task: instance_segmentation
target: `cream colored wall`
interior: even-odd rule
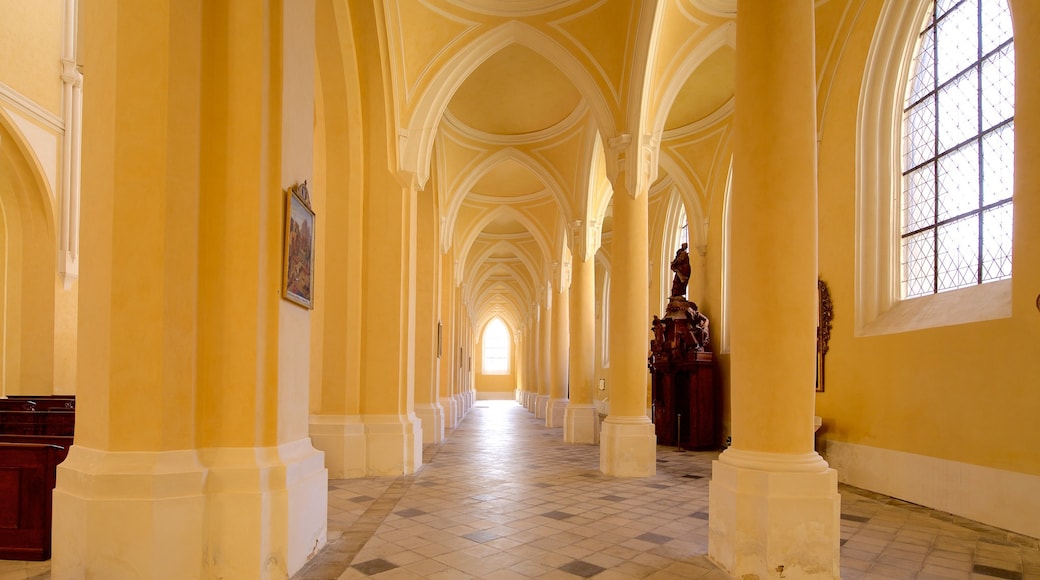
[[[61,114],[61,68],[64,0],[35,0],[28,2],[21,0],[0,0],[0,55],[18,55],[18,58],[0,58],[0,82],[55,115]]]
[[[78,281],[74,281],[70,289],[64,289],[62,282],[55,276],[54,353],[54,373],[53,390],[54,394],[76,394],[76,372],[78,329]]]
[[[1040,376],[1040,313],[1034,303],[1040,288],[1040,198],[1032,193],[1040,186],[1040,170],[1035,162],[1040,152],[1040,79],[1026,72],[1040,68],[1040,5],[1030,0],[1012,0],[1017,62],[1015,227],[1013,249],[1012,314],[1010,318],[867,337],[854,337],[856,190],[856,113],[865,60],[882,1],[868,0],[846,39],[830,92],[819,97],[826,104],[819,147],[819,275],[829,284],[835,311],[830,349],[826,361],[826,391],[817,396],[817,414],[823,416],[828,439],[1034,475],[1040,474],[1040,456],[1035,449],[1040,437],[1040,422],[1035,421],[1040,398],[1036,377]]]

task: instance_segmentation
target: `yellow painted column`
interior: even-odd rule
[[[362,382],[361,411],[366,430],[366,470],[368,475],[396,475],[413,473],[422,464],[422,427],[413,411],[414,382],[415,288],[415,263],[416,189],[413,184],[402,186],[387,172],[380,176],[372,178],[372,195],[366,195],[365,212],[366,232],[364,278],[366,302],[363,317],[363,341],[368,347],[362,351]]]
[[[361,323],[362,311],[363,179],[364,169],[360,131],[350,129],[362,125],[356,82],[356,59],[352,59],[351,36],[342,41],[341,31],[350,28],[345,9],[338,9],[332,2],[319,2],[316,7],[315,40],[319,50],[316,73],[319,77],[315,122],[316,128],[314,198],[324,203],[316,217],[319,248],[317,268],[318,281],[314,327],[315,341],[320,347],[313,356],[321,357],[310,375],[321,395],[312,403],[309,430],[314,446],[325,453],[325,463],[331,478],[361,477],[365,475],[365,432],[360,416]]]
[[[308,179],[313,171],[314,41],[314,2],[299,2],[288,8],[278,1],[253,2],[237,1],[202,3],[202,82],[200,152],[201,185],[199,287],[198,393],[196,411],[200,456],[207,469],[206,553],[227,554],[208,566],[213,576],[274,576],[299,569],[317,544],[324,543],[327,512],[327,477],[322,454],[315,450],[308,435],[311,311],[282,297],[287,189]],[[225,524],[235,520],[237,530]]]
[[[445,429],[453,429],[457,424],[456,400],[453,398],[456,373],[455,370],[458,366],[457,351],[457,343],[455,339],[455,278],[453,250],[441,255],[442,274],[441,279],[440,309],[442,354],[440,360],[440,378],[439,395],[440,403],[444,411]]]
[[[82,13],[85,68],[98,71],[96,92],[85,100],[82,254],[80,353],[84,356],[76,444],[59,470],[55,501],[54,577],[157,578],[239,577],[284,578],[299,569],[313,550],[325,542],[327,474],[307,435],[310,311],[280,299],[285,187],[308,176],[312,166],[314,82],[313,3],[302,1],[283,13],[280,2],[169,3],[161,8],[132,4],[90,4]]]
[[[646,353],[648,346],[648,221],[647,191],[629,191],[623,169],[614,181],[613,206],[614,217],[613,234],[613,248],[609,305],[610,328],[608,342],[610,365],[609,415],[604,421],[601,432],[600,467],[605,474],[626,477],[646,477],[656,474],[656,437],[653,426],[647,414],[647,374]]]
[[[552,290],[548,284],[546,289],[542,291],[542,297],[540,301],[539,309],[538,374],[538,395],[536,399],[535,414],[537,419],[545,419],[550,394],[551,376],[551,329],[552,311],[550,303]]]
[[[444,437],[444,417],[438,394],[439,382],[438,353],[438,322],[440,295],[440,261],[437,226],[438,217],[435,206],[435,196],[427,191],[418,195],[416,278],[415,368],[415,413],[422,423],[423,444],[440,443]]]
[[[732,445],[714,464],[710,490],[709,555],[732,575],[770,577],[781,565],[786,576],[800,578],[838,578],[839,506],[835,473],[813,449],[813,428],[816,320],[817,238],[814,16],[813,0],[757,1],[738,3],[733,187],[730,202],[731,227],[730,268]]]
[[[547,427],[562,427],[565,411],[569,401],[568,390],[569,340],[570,336],[569,321],[569,286],[566,282],[568,266],[564,265],[561,272],[555,277],[559,290],[553,294],[553,307],[551,327],[551,347],[550,390],[545,419]]]
[[[58,467],[54,494],[51,574],[55,578],[118,577],[195,578],[202,576],[205,471],[195,450],[196,342],[198,334],[199,171],[200,7],[171,1],[163,7],[90,3],[81,7],[82,65],[89,71],[90,95],[84,104],[81,240],[82,277],[79,282],[79,358],[75,441],[66,460]]]
[[[536,401],[538,394],[537,356],[538,320],[538,306],[534,303],[528,312],[524,333],[524,338],[527,370],[524,383],[524,399],[523,404],[526,409],[533,413],[536,409]]]
[[[597,412],[593,402],[593,392],[595,353],[595,251],[583,252],[579,244],[574,244],[575,250],[572,267],[570,291],[570,348],[569,369],[570,401],[564,417],[564,442],[593,444],[597,441],[595,432]]]

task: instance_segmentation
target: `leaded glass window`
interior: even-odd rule
[[[915,65],[908,83],[904,114],[902,219],[901,232],[903,297],[911,298],[1011,277],[1012,242],[1014,155],[1014,85],[1015,57],[1010,10],[1005,0],[937,0],[932,6],[919,39]]]

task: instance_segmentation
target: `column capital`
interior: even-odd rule
[[[588,220],[573,220],[569,225],[570,243],[573,256],[582,261],[587,261],[591,259],[599,248],[601,244],[601,237],[602,225],[598,220],[590,219]]]
[[[422,190],[422,185],[417,174],[413,171],[405,170],[399,170],[394,175],[399,184],[404,188],[414,192]]]
[[[625,189],[633,200],[648,190],[650,185],[656,180],[658,171],[658,160],[661,138],[661,134],[639,134],[636,139],[629,133],[622,133],[607,140],[606,163],[606,174],[615,191]]]

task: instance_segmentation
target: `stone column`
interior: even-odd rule
[[[453,396],[455,387],[456,369],[458,365],[457,344],[455,337],[455,276],[453,250],[441,255],[442,270],[440,303],[442,352],[440,362],[440,387],[439,392],[440,404],[444,411],[445,429],[454,429],[457,424],[457,414],[456,401]]]
[[[91,97],[84,101],[82,266],[87,275],[80,281],[80,359],[76,441],[59,470],[55,492],[52,576],[56,578],[284,578],[294,573],[326,538],[327,478],[322,455],[311,446],[307,431],[311,311],[280,297],[286,187],[306,178],[313,169],[314,4],[303,0],[288,11],[276,2],[185,3],[169,1],[158,7],[129,4],[85,4],[81,13],[85,69],[108,72],[93,77]]]
[[[586,227],[579,221],[572,224],[573,254],[570,290],[570,349],[569,368],[570,402],[566,410],[564,420],[564,442],[592,444],[597,442],[596,423],[597,411],[593,403],[593,391],[595,356],[595,249],[583,240],[586,236]]]
[[[128,576],[174,578],[201,578],[203,567],[206,474],[195,445],[196,427],[194,402],[198,322],[200,175],[198,156],[200,117],[198,106],[183,106],[201,99],[200,44],[200,10],[170,1],[162,8],[92,4],[81,7],[83,65],[107,73],[94,77],[89,98],[84,102],[82,200],[80,248],[83,270],[91,274],[79,280],[79,352],[75,441],[65,461],[58,466],[53,501],[52,578],[68,578]],[[152,57],[148,65],[119,69],[117,60],[145,52]],[[177,18],[192,24],[177,26]]]
[[[545,417],[547,427],[562,427],[566,408],[569,402],[568,395],[569,335],[569,280],[567,280],[569,265],[565,264],[560,269],[554,280],[559,291],[554,293],[551,329],[552,338],[551,343],[550,394]]]
[[[773,577],[781,567],[787,578],[839,578],[840,501],[836,486],[836,474],[813,449],[813,435],[816,315],[817,237],[814,21],[813,0],[761,1],[738,2],[735,127],[730,246],[731,384],[733,445],[715,461],[710,485],[709,556],[733,576]]]
[[[618,153],[623,152],[632,163],[630,167],[621,162],[612,183],[614,220],[611,286],[609,304],[610,411],[602,426],[601,436],[600,467],[604,474],[625,477],[647,477],[656,474],[656,438],[654,427],[647,414],[647,388],[648,374],[646,357],[649,341],[648,298],[648,228],[647,179],[640,179],[643,171],[633,161],[642,155],[626,135],[611,146]]]
[[[440,279],[441,274],[437,226],[438,218],[434,202],[434,195],[424,191],[418,197],[416,280],[421,281],[416,287],[415,340],[415,412],[422,424],[423,444],[440,443],[444,437],[444,413],[438,397],[439,380],[438,355],[437,351]]]
[[[547,285],[540,307],[539,334],[539,341],[538,396],[536,400],[535,412],[536,418],[545,419],[550,392],[551,378],[551,328],[552,312],[550,303],[552,290],[551,285]]]

